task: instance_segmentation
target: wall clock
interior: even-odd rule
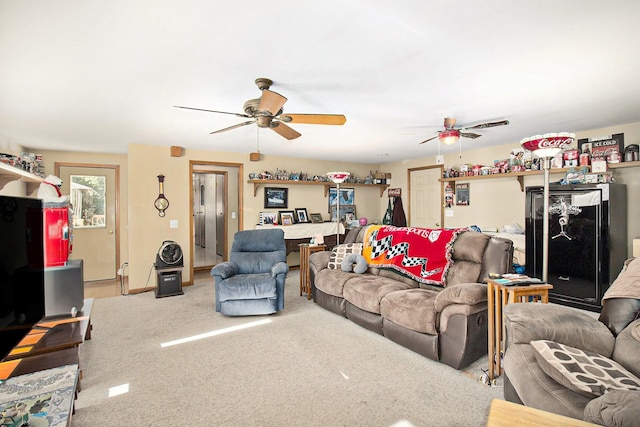
[[[159,189],[159,193],[158,198],[155,200],[154,204],[157,210],[160,217],[164,217],[166,209],[169,207],[169,202],[164,195],[164,175],[160,174],[162,175],[158,175]]]

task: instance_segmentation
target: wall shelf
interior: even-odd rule
[[[33,174],[0,162],[0,190],[4,188],[6,184],[13,181],[20,180],[27,184],[27,190],[26,194],[29,195],[38,188],[43,179],[40,177]]]
[[[257,194],[257,191],[260,185],[288,186],[293,185],[309,185],[324,186],[324,196],[326,197],[329,191],[329,188],[337,186],[333,182],[313,181],[306,181],[284,180],[278,180],[257,179],[246,181],[254,186],[254,198]],[[374,184],[352,183],[343,183],[342,186],[347,187],[354,187],[358,186],[360,187],[379,188],[381,197],[383,196],[384,192],[389,186],[389,184]]]
[[[440,178],[439,182],[447,182],[466,181],[482,179],[489,179],[510,178],[515,177],[519,183],[521,191],[524,192],[524,177],[532,175],[542,175],[544,171],[540,170],[535,171],[515,172],[495,174],[471,176],[456,177],[450,178]],[[635,161],[633,162],[625,162],[610,164],[607,165],[609,171],[610,170],[633,167],[640,167],[640,161]],[[564,174],[571,169],[569,168],[555,168],[550,170],[550,174]]]

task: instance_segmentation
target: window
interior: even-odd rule
[[[70,200],[73,210],[73,226],[77,228],[97,228],[106,227],[105,220],[105,212],[106,176],[71,175],[70,192]]]

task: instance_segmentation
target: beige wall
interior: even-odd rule
[[[171,157],[169,147],[162,147],[132,144],[127,155],[117,155],[74,152],[42,151],[46,173],[52,173],[54,161],[120,165],[121,213],[120,246],[121,262],[129,262],[129,289],[139,289],[156,286],[152,270],[157,251],[164,240],[175,240],[183,248],[186,267],[191,263],[190,232],[190,208],[191,178],[189,174],[189,161],[234,163],[241,165],[242,196],[238,208],[238,229],[251,229],[258,221],[259,212],[263,210],[263,185],[253,196],[253,185],[247,182],[249,173],[258,173],[264,170],[273,172],[277,169],[323,175],[330,171],[345,170],[362,177],[375,170],[392,173],[391,187],[403,188],[403,202],[408,215],[407,169],[435,164],[435,157],[427,157],[382,165],[374,165],[344,162],[319,161],[287,157],[263,156],[260,162],[249,162],[247,153],[232,153],[207,150],[186,150],[183,157]],[[473,224],[489,228],[502,228],[505,224],[518,223],[524,226],[524,195],[514,177],[470,181],[471,206],[453,206],[454,217],[446,218],[445,226],[463,226]],[[640,167],[615,170],[616,181],[627,185],[628,205],[628,254],[632,254],[632,239],[640,237],[640,222],[634,220],[640,216]],[[306,207],[309,213],[320,212],[328,219],[327,202],[322,186],[290,185],[289,190],[289,208]],[[355,187],[355,201],[358,216],[366,216],[371,222],[380,220],[386,208],[387,197],[381,197],[377,188]],[[516,142],[500,147],[464,151],[462,160],[456,154],[445,156],[445,166],[458,165],[463,162],[474,164],[489,164],[495,159],[507,158],[511,149],[520,145]],[[640,122],[579,133],[578,138],[624,132],[626,145],[640,142]],[[159,217],[153,204],[158,192],[157,176],[161,173],[165,175],[165,193],[171,204],[164,218]],[[542,176],[525,177],[525,185],[542,185]],[[191,273],[187,267],[183,273],[183,282],[191,282]],[[12,187],[23,183],[7,184],[3,193],[18,191]],[[169,220],[178,220],[179,228],[169,228]],[[464,140],[467,147],[474,141]],[[560,179],[561,175],[555,174],[552,179]]]
[[[174,240],[183,248],[185,267],[191,264],[190,232],[190,205],[191,177],[189,173],[189,162],[220,162],[241,164],[242,199],[239,213],[242,229],[252,229],[258,221],[260,211],[264,210],[263,185],[254,197],[254,185],[247,182],[249,173],[258,173],[265,170],[273,173],[277,169],[323,175],[330,171],[343,170],[365,177],[372,170],[379,169],[379,165],[371,165],[343,162],[319,161],[286,157],[262,156],[261,162],[249,162],[248,153],[232,153],[207,150],[185,150],[183,157],[171,157],[169,147],[165,147],[131,144],[128,152],[129,187],[129,290],[155,286],[155,278],[152,271],[148,281],[157,251],[164,240]],[[323,186],[290,185],[288,196],[288,208],[305,207],[310,212],[320,212],[328,218],[327,207],[328,202],[324,195]],[[377,188],[355,187],[355,201],[358,215],[374,219],[382,217],[379,208],[380,193]],[[157,176],[161,173],[165,175],[164,193],[171,204],[164,218],[159,217],[153,203],[158,193]],[[191,273],[188,268],[183,271],[183,282],[191,282]],[[178,220],[178,228],[170,229],[170,220]],[[280,186],[287,187],[284,181]]]
[[[55,163],[74,163],[92,165],[115,165],[119,166],[119,202],[120,224],[117,239],[120,265],[118,267],[128,260],[129,256],[128,251],[128,224],[127,220],[128,202],[128,185],[127,156],[122,154],[115,154],[93,153],[79,152],[36,150],[27,149],[27,151],[35,151],[43,156],[45,176],[55,173]]]
[[[517,223],[524,227],[525,223],[525,193],[520,190],[519,184],[515,177],[505,177],[496,179],[470,180],[470,206],[453,206],[453,217],[445,217],[445,226],[452,227],[475,225],[485,228],[495,228],[500,229],[507,224]],[[614,173],[616,182],[627,184],[628,212],[628,255],[632,255],[632,239],[640,236],[640,222],[635,219],[640,217],[640,168],[616,169]],[[463,163],[488,165],[493,163],[494,159],[508,158],[511,149],[519,147],[519,141],[504,146],[472,150],[468,149],[474,144],[481,145],[480,139],[474,141],[463,138],[463,151],[461,160],[458,153],[445,156],[445,166],[458,166]],[[393,187],[401,187],[403,191],[403,204],[409,216],[408,190],[407,185],[408,178],[407,169],[436,164],[433,156],[382,165],[384,169],[393,174]],[[625,145],[638,144],[640,140],[640,122],[626,125],[597,129],[576,134],[577,139],[620,133],[624,133]],[[524,177],[524,186],[543,185],[542,175]],[[564,174],[551,174],[551,182],[560,180]],[[482,138],[490,138],[489,132]]]

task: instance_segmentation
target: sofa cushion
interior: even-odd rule
[[[640,391],[631,391],[613,390],[589,402],[584,409],[584,419],[585,421],[609,427],[631,427],[638,426],[638,420],[640,420]]]
[[[634,374],[640,378],[640,319],[633,322],[618,335],[615,342],[612,358]]]
[[[640,390],[640,379],[613,360],[592,352],[588,352],[572,347],[546,340],[539,340],[531,342],[537,362],[545,373],[564,386],[586,396],[599,396],[610,390]]]
[[[361,309],[371,313],[380,314],[380,302],[384,296],[391,292],[406,289],[410,289],[410,285],[390,279],[378,276],[370,275],[358,275],[352,274],[353,279],[346,282],[343,291],[343,297],[352,304]]]
[[[349,244],[342,244],[338,245],[333,249],[329,260],[328,267],[330,269],[336,269],[340,270],[343,259],[349,254],[362,254],[362,243],[351,243]]]
[[[437,293],[439,292],[419,288],[393,292],[386,295],[382,300],[380,304],[380,313],[382,317],[411,330],[423,333],[434,335],[438,335],[437,313],[434,307]]]
[[[316,273],[315,272],[314,281],[314,286],[326,294],[342,298],[344,286],[346,282],[355,276],[354,273],[344,272],[339,269],[337,270],[323,269]]]

